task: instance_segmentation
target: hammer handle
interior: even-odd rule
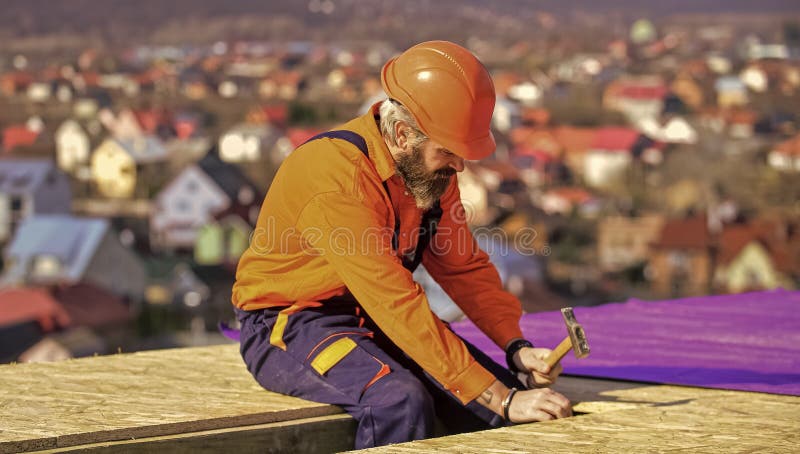
[[[546,363],[552,368],[572,349],[572,343],[571,339],[568,335],[551,353],[549,357],[546,359]]]

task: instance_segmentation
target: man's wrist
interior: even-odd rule
[[[533,348],[533,345],[529,340],[519,338],[511,341],[506,348],[506,359],[508,367],[512,372],[524,372],[526,371],[521,371],[514,361],[514,355],[518,352],[523,348]]]

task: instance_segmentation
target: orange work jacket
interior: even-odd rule
[[[351,143],[338,139],[319,139],[300,146],[286,158],[277,173],[265,198],[249,247],[240,259],[232,294],[232,303],[243,311],[270,307],[293,306],[289,312],[318,304],[328,298],[350,292],[382,331],[412,359],[463,403],[472,401],[494,382],[494,376],[475,361],[465,346],[430,309],[425,293],[402,263],[392,246],[395,219],[399,216],[398,252],[402,254],[415,251],[422,214],[395,170],[395,164],[376,123],[377,103],[370,112],[337,128],[355,132],[365,139],[369,153],[369,160]],[[422,265],[473,322],[503,349],[512,338],[523,337],[519,325],[522,305],[514,296],[503,290],[500,278],[485,252],[479,249],[467,226],[456,178],[440,200],[443,213],[433,240],[423,254]],[[387,198],[384,181],[391,192]]]

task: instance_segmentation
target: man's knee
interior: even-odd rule
[[[405,371],[395,371],[381,379],[366,390],[361,403],[371,406],[373,410],[386,408],[392,410],[389,414],[401,418],[405,416],[419,418],[426,421],[433,422],[434,406],[433,399],[419,379]]]
[[[407,371],[387,375],[377,382],[366,391],[361,401],[365,419],[360,422],[360,430],[357,436],[357,446],[366,447],[423,439],[434,435],[434,408],[433,399],[419,380]]]

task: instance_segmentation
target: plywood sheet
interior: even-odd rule
[[[574,401],[579,401],[575,408],[588,414],[555,421],[522,425],[488,431],[446,437],[384,447],[368,451],[393,453],[450,452],[466,453],[583,452],[656,452],[679,451],[704,452],[796,452],[800,441],[800,401],[798,397],[664,385],[652,385],[562,377],[557,388]]]
[[[0,453],[53,448],[105,441],[157,436],[254,424],[260,424],[341,413],[338,407],[306,401],[265,391],[255,381],[246,369],[238,353],[238,344],[197,348],[165,350],[89,358],[52,363],[0,365]]]

